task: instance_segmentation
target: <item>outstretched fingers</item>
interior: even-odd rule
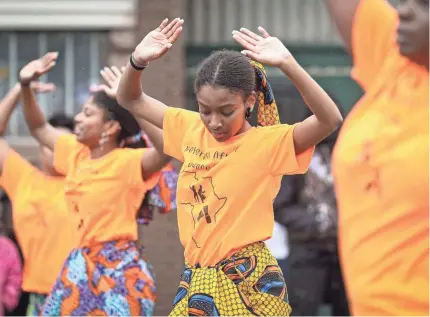
[[[161,29],[161,33],[165,34],[167,38],[167,34],[175,27],[175,25],[182,19],[176,18],[174,19],[167,25],[163,28]]]
[[[167,19],[169,18],[165,18],[161,23],[160,25],[156,30],[161,32],[167,25],[169,20]]]
[[[259,26],[258,29],[261,34],[262,34],[263,38],[267,38],[270,37],[269,33],[261,26]]]
[[[257,42],[263,39],[262,38],[262,37],[255,33],[251,31],[246,28],[242,28],[244,27],[240,28],[240,31],[241,33],[246,35],[251,38],[255,41]]]
[[[179,37],[182,32],[183,29],[181,25],[180,27],[178,27],[175,31],[168,39],[169,43],[174,43]]]
[[[242,50],[241,53],[246,56],[252,59],[253,60],[257,60],[258,58],[258,54],[253,52],[249,50]]]
[[[122,75],[122,71],[119,70],[118,67],[114,66],[112,66],[111,69],[114,74],[117,78],[120,78]]]
[[[240,32],[236,31],[233,31],[233,38],[241,45],[247,50],[257,53],[257,49],[255,45],[248,41],[248,37]]]
[[[116,77],[115,75],[110,68],[106,67],[103,67],[105,68],[101,70],[100,73],[102,77],[110,86],[114,85],[115,81],[116,81]]]
[[[173,36],[174,33],[180,28],[181,28],[185,20],[177,18],[175,23],[174,23],[172,27],[169,31],[165,33],[166,38],[168,39]]]
[[[257,45],[258,41],[253,38],[242,32],[236,31],[237,30],[233,31],[233,35],[236,34],[237,34],[243,39],[249,43],[255,46]]]

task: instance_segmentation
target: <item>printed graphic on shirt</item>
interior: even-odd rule
[[[188,189],[189,191],[188,199],[180,202],[180,204],[184,206],[185,211],[191,215],[193,220],[194,230],[202,222],[207,225],[216,223],[218,213],[224,208],[228,198],[219,196],[213,183],[212,177],[199,177],[197,172],[183,171],[182,176],[188,178],[190,184]],[[197,248],[201,248],[201,244],[197,241],[193,234],[193,240]]]

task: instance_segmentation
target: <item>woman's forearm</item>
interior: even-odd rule
[[[38,104],[37,104],[35,96],[30,86],[25,86],[21,88],[21,93],[23,105],[23,111],[25,119],[32,134],[42,127],[47,123],[46,119],[41,110]]]
[[[21,90],[21,88],[20,84],[16,84],[7,94],[0,102],[0,135],[4,135],[5,131],[11,115],[13,111],[17,104],[18,104]]]

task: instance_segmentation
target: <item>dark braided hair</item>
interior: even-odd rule
[[[98,91],[93,94],[93,99],[95,104],[105,111],[106,115],[106,120],[115,120],[120,124],[121,130],[118,136],[117,143],[120,144],[122,140],[137,134],[140,133],[140,128],[136,120],[130,112],[124,108],[120,106],[116,100],[110,97],[103,91]],[[127,144],[126,147],[137,148],[146,147],[145,141],[143,139],[139,142],[131,144]]]
[[[255,71],[248,58],[244,55],[238,52],[230,50],[222,50],[220,51],[216,51],[203,61],[198,70],[196,76],[194,87],[196,94],[204,85],[217,86],[228,89],[233,92],[242,94],[245,99],[256,89]]]

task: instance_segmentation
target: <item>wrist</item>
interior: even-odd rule
[[[139,59],[136,59],[135,54],[135,52],[133,52],[130,57],[130,63],[132,67],[136,70],[141,71],[145,69],[149,64],[149,62],[147,61],[143,61]]]
[[[18,86],[19,84],[19,88],[30,87],[32,80],[22,80],[20,79]]]
[[[300,66],[294,58],[294,57],[290,55],[284,59],[279,67],[285,75],[286,74],[289,78],[299,67],[300,69]]]

